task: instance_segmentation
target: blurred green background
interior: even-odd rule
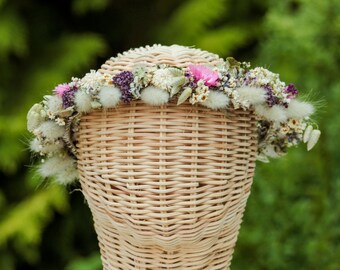
[[[26,131],[26,113],[32,104],[39,101],[59,83],[69,81],[72,76],[82,76],[90,69],[97,69],[106,59],[130,48],[153,43],[191,45],[217,53],[224,57],[232,56],[241,61],[251,61],[254,66],[260,65],[281,74],[281,80],[295,83],[302,94],[312,91],[314,100],[324,100],[325,104],[316,117],[323,134],[317,147],[308,154],[304,146],[294,149],[285,157],[267,164],[258,163],[253,187],[232,264],[232,270],[255,269],[340,269],[340,112],[340,0],[246,0],[242,1],[222,0],[145,0],[141,1],[77,0],[68,1],[18,0],[0,0],[0,235],[0,270],[22,269],[91,270],[101,269],[99,254],[91,217],[82,195],[76,188],[65,188],[43,182],[35,176],[27,146],[29,135]]]

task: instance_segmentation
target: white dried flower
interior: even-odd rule
[[[189,100],[191,104],[194,104],[199,102],[202,103],[206,101],[210,92],[209,89],[209,87],[205,85],[203,80],[199,80],[197,83],[197,87],[195,89],[195,93],[191,96],[190,100]]]
[[[96,95],[100,88],[106,81],[104,75],[97,71],[93,70],[91,70],[89,74],[88,72],[81,80],[80,78],[79,82],[78,82],[81,89],[85,91],[88,94]]]
[[[166,69],[159,69],[154,72],[153,77],[151,81],[151,83],[155,86],[169,91],[171,87],[171,76],[170,72]]]
[[[169,100],[169,93],[166,91],[157,87],[149,86],[142,90],[141,94],[141,98],[145,103],[149,105],[156,106],[162,105],[168,102]]]
[[[280,134],[285,135],[290,131],[290,127],[285,123],[282,123],[280,127],[279,132]]]
[[[155,86],[168,91],[171,92],[172,96],[178,92],[180,86],[184,84],[186,81],[183,71],[176,68],[160,68],[162,69],[155,70],[152,78],[151,83]]]
[[[33,105],[27,114],[27,129],[31,132],[33,132],[40,124],[46,120],[46,114],[42,105],[38,103]]]
[[[117,106],[120,101],[122,95],[120,89],[114,86],[104,86],[102,87],[101,87],[98,95],[99,99],[100,102],[104,109],[105,108],[113,108]]]
[[[65,124],[65,119],[61,118],[57,117],[59,118],[55,118],[55,122],[60,126],[65,126],[66,122]]]
[[[297,120],[299,119],[290,118],[287,123],[287,124],[290,128],[295,130],[299,128],[301,124],[301,121]]]
[[[75,94],[75,104],[79,112],[84,113],[91,111],[92,107],[91,106],[92,99],[91,96],[84,91],[80,90],[78,90]]]

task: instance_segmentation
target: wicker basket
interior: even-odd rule
[[[149,106],[138,100],[111,110],[98,110],[82,116],[78,133],[78,166],[83,193],[91,209],[99,242],[104,269],[228,269],[236,241],[247,199],[250,193],[255,164],[256,147],[256,123],[252,111],[232,110],[227,113],[185,103],[178,106],[172,103],[156,107]],[[130,70],[138,64],[152,65],[165,64],[182,67],[192,64],[216,65],[222,60],[216,55],[201,50],[178,46],[164,46],[157,45],[128,51],[106,62],[99,71],[103,73],[116,74],[123,70]]]

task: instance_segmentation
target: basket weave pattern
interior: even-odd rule
[[[123,269],[224,269],[229,268],[246,202],[249,195],[254,172],[256,151],[256,122],[252,111],[231,110],[226,113],[187,103],[178,106],[172,103],[156,107],[149,106],[140,101],[134,101],[130,104],[124,104],[108,111],[98,110],[82,116],[77,136],[78,142],[78,165],[83,193],[91,209],[102,255],[104,270]],[[184,67],[192,63],[196,64],[215,65],[221,61],[217,56],[203,51],[176,46],[155,46],[133,50],[108,61],[99,70],[104,73],[115,74],[123,70],[130,70],[137,64],[155,65],[161,63]]]

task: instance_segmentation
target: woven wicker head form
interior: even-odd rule
[[[237,237],[246,202],[249,195],[255,166],[256,144],[255,119],[250,111],[231,110],[227,113],[185,103],[178,106],[172,103],[156,107],[149,106],[138,100],[107,111],[98,110],[82,116],[78,134],[78,164],[83,192],[92,211],[102,256],[103,267],[107,270],[122,269],[228,269]],[[128,51],[106,62],[99,71],[103,73],[115,74],[123,70],[130,70],[135,66],[142,64],[146,65],[165,64],[181,67],[185,67],[192,63],[213,66],[222,61],[218,56],[201,50],[178,46],[163,46],[158,45]]]

